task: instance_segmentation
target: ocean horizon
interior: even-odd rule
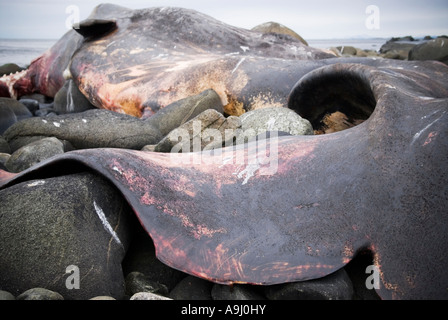
[[[43,54],[48,49],[56,43],[60,39],[0,39],[0,65],[8,63],[14,63],[22,67],[27,67],[31,62],[33,60]],[[331,47],[344,46],[351,46],[365,50],[373,50],[378,51],[384,43],[388,41],[390,38],[349,39],[306,39],[309,45],[309,46],[322,49],[327,49]]]

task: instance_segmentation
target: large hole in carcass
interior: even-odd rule
[[[331,66],[316,70],[304,76],[295,86],[291,92],[288,103],[288,107],[294,110],[301,116],[311,122],[315,134],[323,134],[336,132],[351,128],[362,123],[369,118],[376,106],[376,101],[369,82],[365,75],[360,71],[341,68],[335,66]]]

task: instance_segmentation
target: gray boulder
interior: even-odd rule
[[[87,172],[59,177],[27,181],[9,187],[0,191],[1,214],[0,219],[0,281],[2,288],[16,296],[28,289],[39,287],[58,292],[66,299],[88,299],[92,297],[105,295],[120,298],[124,296],[124,279],[121,265],[130,241],[130,226],[133,221],[133,213],[124,199],[109,182],[98,176]]]
[[[239,117],[242,125],[242,133],[237,138],[237,143],[243,143],[255,138],[257,136],[269,132],[281,132],[293,135],[313,135],[314,133],[311,123],[307,120],[299,116],[297,113],[290,109],[274,107],[270,108],[258,109],[245,113]]]
[[[4,75],[8,75],[12,73],[20,72],[21,71],[25,69],[21,67],[16,64],[12,63],[8,63],[0,66],[0,77]]]
[[[65,152],[64,143],[58,139],[53,137],[38,140],[27,145],[22,147],[13,153],[5,163],[6,168],[8,171],[17,173],[29,168],[38,163],[42,161],[50,158],[56,155],[61,154]]]
[[[276,22],[268,22],[261,24],[260,24],[250,30],[255,31],[263,33],[273,33],[287,35],[297,39],[305,45],[308,46],[308,44],[301,36],[291,29],[283,25]]]
[[[95,109],[79,113],[61,115],[48,118],[33,118],[24,120],[12,126],[4,133],[4,137],[8,142],[13,152],[29,142],[30,137],[55,137],[61,140],[66,140],[70,142],[75,149],[100,148],[104,147],[117,148],[123,148],[139,150],[149,144],[156,144],[162,137],[159,131],[146,121],[127,115],[101,109]]]
[[[207,109],[213,109],[223,114],[223,106],[219,96],[213,89],[208,89],[197,95],[182,99],[171,104],[161,109],[155,114],[147,120],[147,121],[161,132],[162,136],[166,136],[170,132],[197,116]]]
[[[355,47],[351,46],[338,46],[337,48],[341,54],[345,55],[349,55],[351,56],[353,55],[357,55],[357,49]]]
[[[414,47],[409,51],[409,55],[408,60],[433,60],[440,61],[448,65],[448,38],[444,37],[440,37],[435,39],[434,39],[418,45]]]
[[[54,98],[54,103],[53,110],[58,114],[76,113],[83,112],[90,109],[95,109],[95,108],[86,97],[82,94],[78,88],[71,79],[66,81],[64,85],[56,94]]]
[[[17,122],[22,120],[33,116],[33,114],[29,111],[27,107],[15,99],[7,98],[0,97],[0,135],[4,133],[7,129]]]
[[[325,277],[313,280],[276,285],[266,287],[266,295],[268,299],[273,300],[351,300],[353,296],[354,291],[352,283],[347,273],[344,269],[341,269]]]

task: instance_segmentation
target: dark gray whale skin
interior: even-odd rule
[[[448,265],[448,217],[446,209],[448,205],[448,67],[438,62],[404,62],[366,59],[330,61],[297,62],[304,75],[295,81],[287,98],[288,107],[314,122],[326,112],[342,110],[348,115],[365,116],[367,121],[351,129],[325,135],[307,136],[285,136],[242,145],[198,153],[166,154],[118,149],[97,149],[74,151],[48,160],[18,174],[11,174],[0,170],[0,185],[5,188],[21,181],[92,169],[110,180],[129,202],[142,225],[155,243],[157,257],[165,264],[193,275],[222,284],[243,283],[266,285],[320,278],[342,268],[359,252],[365,250],[372,252],[381,281],[378,293],[383,299],[448,299]]]

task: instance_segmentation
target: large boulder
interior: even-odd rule
[[[255,31],[263,33],[273,33],[287,35],[297,39],[305,45],[308,46],[308,43],[299,35],[296,32],[289,28],[279,23],[275,22],[268,22],[258,25],[253,28],[252,27],[252,31]]]
[[[412,48],[409,52],[408,60],[435,60],[440,61],[448,65],[448,37],[440,37],[435,39],[434,39],[418,45]]]
[[[8,63],[0,66],[0,77],[4,75],[8,75],[12,73],[20,72],[21,71],[25,69],[21,67],[16,64],[12,63]]]
[[[17,122],[22,120],[33,116],[26,106],[14,99],[8,98],[0,98],[0,136],[10,127]]]
[[[11,172],[19,172],[24,170],[44,160],[48,159],[53,156],[64,153],[66,148],[64,142],[54,137],[51,137],[38,140],[20,148],[11,155],[5,165],[7,170]]]
[[[56,94],[54,98],[54,103],[53,110],[58,114],[74,113],[83,112],[90,109],[96,109],[89,101],[80,91],[71,79],[66,81],[64,85]]]
[[[17,295],[31,288],[43,288],[60,293],[66,299],[88,299],[95,296],[104,295],[120,298],[124,296],[124,279],[121,265],[130,241],[130,232],[133,215],[128,205],[114,187],[101,177],[87,172],[53,178],[33,180],[14,185],[0,191],[1,212],[0,217],[0,282],[2,289]]]
[[[30,143],[30,137],[55,137],[61,140],[66,140],[70,142],[75,149],[100,148],[104,147],[115,148],[123,148],[139,150],[144,146],[150,144],[156,144],[162,137],[159,131],[146,121],[127,115],[101,109],[95,109],[79,113],[61,115],[48,118],[33,118],[24,120],[10,127],[4,134],[5,139],[7,140],[13,152],[24,145]]]
[[[410,50],[421,42],[417,41],[409,35],[405,37],[394,37],[389,40],[384,44],[381,47],[379,51],[384,58],[393,59],[403,60],[407,59]]]
[[[191,96],[174,102],[160,110],[147,120],[150,124],[157,128],[164,137],[170,132],[197,116],[206,110],[213,109],[223,114],[223,107],[222,102],[218,94],[212,89],[208,89],[197,95]]]
[[[265,134],[267,132],[284,132],[290,135],[313,135],[313,128],[310,122],[299,115],[293,110],[286,108],[273,107],[271,108],[257,109],[246,113],[240,116],[242,132],[237,138],[237,142],[240,143],[246,142],[261,134]]]

